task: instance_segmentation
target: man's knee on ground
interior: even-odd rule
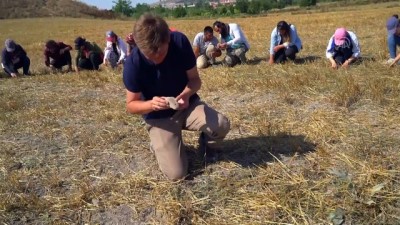
[[[169,171],[163,170],[162,172],[166,175],[169,180],[175,181],[180,180],[185,178],[188,173],[188,171],[183,168],[171,168],[167,170]]]
[[[238,61],[237,57],[233,56],[231,56],[227,55],[224,59],[224,63],[225,62],[227,66],[231,67],[235,66],[238,62]]]
[[[208,62],[206,56],[202,55],[198,57],[196,61],[197,68],[199,69],[203,69],[208,67]]]

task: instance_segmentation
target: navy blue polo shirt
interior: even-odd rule
[[[187,37],[183,34],[179,32],[171,32],[168,52],[163,62],[159,64],[155,64],[144,56],[137,47],[134,48],[132,54],[129,55],[124,65],[123,76],[123,81],[127,90],[131,92],[137,93],[141,92],[143,100],[151,100],[154,96],[177,97],[185,88],[187,86],[188,80],[186,71],[191,69],[196,66],[196,59],[190,43]],[[171,117],[176,111],[172,109],[166,110],[154,111],[144,115],[144,119],[154,119]],[[189,103],[200,97],[196,93],[189,98]]]

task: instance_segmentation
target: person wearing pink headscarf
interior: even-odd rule
[[[331,67],[335,69],[341,67],[348,68],[350,64],[357,60],[361,56],[361,52],[359,43],[357,38],[354,32],[346,30],[345,28],[338,28],[330,39],[327,48],[326,52],[326,56],[331,63]]]

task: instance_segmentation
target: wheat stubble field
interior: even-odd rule
[[[44,67],[42,60],[43,41],[50,38],[73,44],[74,37],[81,35],[103,47],[105,30],[111,29],[124,36],[132,29],[134,21],[117,21],[57,18],[6,20],[1,21],[0,41],[10,37],[23,45],[31,58],[33,77],[0,80],[0,224],[275,224],[400,224],[400,107],[400,67],[390,69],[383,63],[387,57],[385,20],[391,15],[400,12],[400,3],[350,7],[330,12],[279,13],[257,18],[220,18],[224,22],[236,22],[241,25],[250,42],[249,64],[230,68],[219,66],[199,71],[204,84],[199,94],[202,99],[229,117],[233,126],[221,150],[219,161],[204,168],[196,157],[198,132],[184,133],[184,139],[192,160],[190,167],[192,175],[186,181],[171,183],[163,177],[149,149],[148,138],[140,116],[130,115],[125,112],[125,94],[120,71],[103,70],[99,72],[74,74],[50,74]],[[270,33],[277,22],[283,19],[295,24],[305,46],[296,63],[270,66],[266,63]],[[328,40],[338,26],[344,26],[358,34],[364,60],[348,70],[333,71],[329,67],[324,52]],[[201,20],[178,20],[168,21],[170,25],[185,33],[191,39],[207,25],[211,25],[215,19]]]

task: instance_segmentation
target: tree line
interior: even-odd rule
[[[179,6],[173,9],[165,8],[159,5],[154,7],[144,3],[143,4],[139,3],[133,8],[131,0],[115,0],[112,10],[117,13],[127,17],[132,17],[137,18],[144,13],[151,12],[164,17],[174,18],[193,17],[203,17],[226,16],[232,16],[242,14],[249,14],[254,15],[264,13],[269,10],[276,8],[280,9],[292,5],[297,5],[304,7],[316,5],[317,0],[237,0],[236,5],[226,5],[218,4],[215,8],[210,5],[208,0],[197,0],[193,7],[192,5]]]

